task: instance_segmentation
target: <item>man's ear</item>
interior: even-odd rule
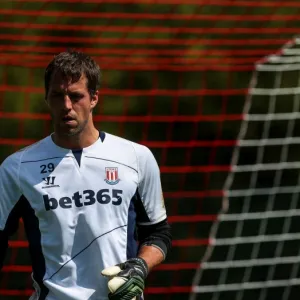
[[[98,102],[98,98],[99,92],[97,89],[93,95],[92,94],[91,101],[91,110],[93,110],[97,104]]]

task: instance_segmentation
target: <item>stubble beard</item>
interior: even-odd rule
[[[75,128],[71,128],[70,130],[65,130],[65,128],[59,124],[56,127],[55,133],[59,136],[69,137],[73,137],[79,135],[85,128],[88,122],[88,119],[83,122],[84,123],[78,124],[79,125]]]

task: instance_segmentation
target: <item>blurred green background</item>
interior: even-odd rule
[[[280,264],[273,270],[270,265],[211,269],[204,271],[199,282],[194,282],[196,270],[206,250],[211,226],[222,205],[224,185],[227,177],[233,152],[241,127],[250,81],[255,69],[255,63],[270,54],[275,53],[298,34],[300,26],[300,3],[296,1],[223,1],[163,0],[159,1],[127,0],[47,1],[1,0],[0,8],[0,161],[18,149],[46,136],[51,132],[52,126],[44,100],[43,81],[44,69],[55,54],[68,48],[80,49],[94,57],[102,69],[103,75],[100,102],[94,115],[98,129],[147,145],[153,152],[161,168],[166,204],[173,230],[174,246],[166,262],[149,276],[146,299],[188,299],[192,284],[201,286],[249,282],[260,282],[275,279],[299,278],[298,263]],[[299,122],[296,117],[293,124],[289,119],[246,123],[244,139],[258,141],[251,146],[240,149],[238,166],[285,161],[298,162],[299,148],[297,142],[287,146],[282,144],[258,147],[259,139],[298,137]],[[228,261],[229,256],[235,260],[298,256],[299,238],[287,242],[253,243],[231,246],[216,246],[210,261]],[[236,220],[220,223],[217,238],[292,233],[299,231],[298,216],[286,216],[282,218],[246,220]],[[229,188],[233,190],[298,186],[299,168],[290,169],[238,173]],[[279,192],[273,200],[271,194],[230,198],[229,213],[258,212],[298,209],[297,192]],[[232,300],[299,299],[299,290],[288,283],[276,288],[241,289],[200,294],[194,299]],[[260,94],[252,97],[249,114],[287,113],[298,112],[299,92],[291,91],[273,96]],[[7,267],[1,274],[0,299],[27,299],[31,283],[28,269],[20,267],[16,273]],[[257,88],[268,89],[299,88],[299,67],[287,72],[257,72]],[[26,248],[12,247],[7,257],[6,265],[28,266],[30,262]],[[24,239],[23,226],[13,240]],[[292,49],[300,50],[296,42]]]

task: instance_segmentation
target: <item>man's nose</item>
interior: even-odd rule
[[[72,109],[72,102],[68,95],[69,94],[65,94],[64,96],[63,103],[63,107],[64,109],[69,111],[70,110]]]

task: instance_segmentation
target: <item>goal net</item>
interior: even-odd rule
[[[159,164],[166,205],[174,237],[173,248],[166,261],[150,273],[146,285],[147,300],[217,299],[228,300],[279,299],[298,300],[297,288],[298,254],[299,243],[297,226],[298,158],[298,108],[299,64],[297,60],[297,39],[279,53],[255,64],[259,59],[275,52],[299,32],[300,1],[252,0],[82,0],[0,0],[0,161],[15,151],[44,137],[52,131],[52,123],[44,99],[43,79],[44,69],[54,54],[72,47],[82,50],[94,57],[102,69],[103,77],[99,100],[94,116],[97,128],[141,143],[151,148]],[[0,300],[26,299],[32,293],[31,264],[22,222],[20,228],[12,238],[4,267],[0,275]],[[254,68],[256,72],[250,90],[249,84]]]
[[[216,300],[226,299],[239,300],[253,299],[264,300],[278,299],[285,300],[299,298],[300,270],[300,202],[299,198],[300,184],[300,161],[299,156],[300,144],[300,39],[296,38],[277,53],[266,57],[255,64],[255,69],[244,108],[243,119],[231,162],[231,166],[224,187],[224,194],[221,213],[212,227],[209,245],[193,280],[193,290],[189,299]]]

